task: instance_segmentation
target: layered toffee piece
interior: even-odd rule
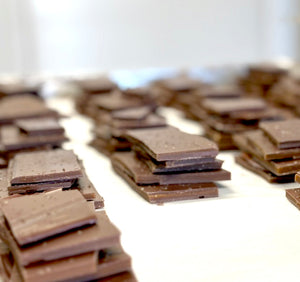
[[[23,153],[17,154],[9,163],[8,169],[4,169],[0,170],[1,179],[0,183],[1,193],[0,197],[4,198],[9,195],[20,194],[24,194],[47,191],[60,188],[66,190],[70,189],[77,190],[82,194],[87,201],[92,201],[96,208],[101,208],[105,205],[103,199],[98,193],[88,178],[82,165],[72,151],[57,149],[57,150]]]
[[[212,197],[218,196],[218,189],[214,182],[224,180],[229,180],[231,176],[229,172],[221,168],[223,162],[217,159],[218,149],[215,143],[203,137],[189,134],[182,132],[176,128],[168,126],[163,128],[128,130],[124,136],[132,145],[133,151],[130,152],[116,153],[112,155],[112,164],[115,171],[125,179],[134,190],[151,203],[162,203],[172,201]]]
[[[94,115],[96,123],[94,131],[95,136],[91,145],[104,154],[109,155],[113,152],[118,151],[126,151],[130,150],[130,143],[122,137],[122,133],[127,129],[144,128],[162,127],[166,125],[165,119],[154,112],[156,108],[153,101],[145,94],[142,94],[145,96],[140,96],[131,90],[127,94],[123,94],[120,92],[116,92],[109,95],[104,95],[97,97],[97,101],[94,102],[98,107]]]
[[[269,182],[291,182],[294,180],[294,176],[300,169],[300,119],[291,119],[284,121],[280,121],[260,122],[258,130],[248,132],[236,135],[234,138],[236,144],[242,152],[236,159],[237,162],[248,169],[262,176]]]
[[[214,99],[203,99],[197,113],[194,110],[193,114],[198,116],[198,118],[202,120],[202,124],[205,130],[206,136],[216,142],[221,150],[230,149],[235,149],[236,147],[233,141],[233,136],[234,134],[256,129],[260,120],[275,120],[287,118],[292,116],[289,112],[270,106],[263,100],[259,98],[252,98],[242,97],[240,98]]]
[[[120,244],[120,232],[109,220],[104,210],[95,212],[85,200],[79,191],[68,191],[56,190],[49,192],[19,197],[11,197],[0,201],[1,214],[0,219],[0,237],[2,241],[1,264],[4,276],[10,281],[85,281],[96,280],[120,277],[127,277],[136,281],[131,271],[131,259],[123,250]]]

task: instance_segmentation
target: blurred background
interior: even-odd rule
[[[65,74],[99,71],[108,71],[124,69],[131,70],[145,68],[186,68],[217,65],[238,64],[284,59],[298,60],[300,56],[300,1],[296,0],[173,0],[56,0],[0,0],[0,34],[1,38],[0,51],[0,73],[14,73],[24,75],[40,73]]]

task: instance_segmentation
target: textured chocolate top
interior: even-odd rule
[[[60,126],[60,125],[56,119],[50,118],[41,118],[39,119],[29,119],[17,120],[15,124],[23,131],[27,133],[25,134],[32,135],[36,135],[55,134],[63,134],[64,130],[62,126]]]
[[[207,110],[217,114],[223,115],[232,113],[236,112],[253,111],[261,111],[265,109],[267,105],[265,101],[259,98],[233,98],[229,99],[206,99],[202,104]]]
[[[143,148],[150,156],[158,161],[175,160],[189,158],[215,157],[218,152],[218,148],[215,143],[203,137],[182,132],[176,128],[169,126],[160,128],[148,129],[131,130],[126,133],[125,136],[130,141],[137,144]]]
[[[96,221],[96,215],[89,207],[86,201],[78,190],[67,191],[56,190],[51,192],[11,198],[7,198],[2,204],[1,209],[10,227],[13,234],[19,245],[23,245],[41,240],[42,239],[82,226],[89,224],[94,224]]]
[[[71,151],[62,150],[61,148],[57,150],[25,153],[21,153],[15,156],[11,162],[10,161],[9,166],[11,177],[10,184],[18,184],[49,181],[60,180],[74,179],[82,176],[81,169],[75,154]]]
[[[291,119],[283,121],[265,122],[260,122],[259,126],[266,134],[276,145],[279,149],[284,149],[295,148],[300,147],[300,119]]]

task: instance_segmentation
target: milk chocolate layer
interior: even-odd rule
[[[22,153],[15,156],[10,165],[11,177],[10,184],[21,184],[38,182],[53,181],[60,179],[61,180],[68,180],[77,178],[82,176],[81,169],[75,154],[71,151],[56,149],[58,150],[47,151],[28,153]]]
[[[288,119],[290,120],[271,122],[264,122],[260,123],[260,127],[276,145],[279,149],[285,149],[296,148],[300,147],[300,119]]]
[[[300,210],[300,188],[295,188],[297,189],[287,189],[286,192],[286,196],[290,202]]]
[[[216,181],[226,180],[230,180],[230,174],[227,170],[202,171],[166,174],[153,174],[150,170],[147,165],[137,158],[133,152],[126,152],[122,153],[115,153],[111,158],[113,165],[118,167],[123,170],[134,179],[136,183],[141,184],[158,184],[162,185],[173,184],[200,183],[204,183]]]
[[[240,164],[240,165],[249,170],[259,175],[265,179],[270,183],[283,183],[292,182],[293,180],[293,175],[282,176],[278,176],[269,171],[259,164],[249,155],[245,153],[242,153],[235,157],[235,159],[236,163]]]
[[[88,208],[88,204],[78,190],[68,191],[55,190],[47,193],[40,193],[26,196],[10,198],[5,199],[1,207],[3,213],[17,242],[20,246],[30,243],[35,242],[48,237],[59,234],[78,227],[96,223],[96,215]]]
[[[132,130],[128,131],[125,135],[126,138],[133,143],[139,146],[153,158],[158,161],[176,160],[188,158],[206,158],[208,157],[213,158],[217,155],[218,151],[217,145],[211,141],[203,137],[182,132],[176,128],[169,126],[161,128]]]
[[[27,265],[41,261],[49,261],[77,255],[111,247],[120,243],[119,242],[120,232],[109,220],[105,212],[103,211],[96,212],[97,222],[95,225],[84,227],[80,229],[71,231],[42,241],[38,243],[23,247],[18,246],[11,233],[5,224],[4,217],[0,222],[1,229],[0,234],[1,238],[8,244],[13,254],[15,259],[18,263],[18,265]]]
[[[182,184],[164,185],[155,185],[157,184],[149,185],[139,185],[121,168],[113,163],[113,168],[131,187],[134,190],[139,194],[146,200],[151,203],[156,203],[156,204],[174,201],[196,199],[201,198],[218,197],[218,190],[217,186],[213,183]]]

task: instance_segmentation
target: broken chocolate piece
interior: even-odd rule
[[[300,210],[300,188],[295,188],[297,189],[287,189],[286,192],[286,196],[290,202]]]

